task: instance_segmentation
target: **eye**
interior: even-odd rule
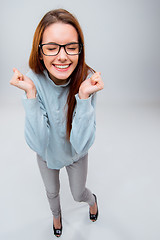
[[[67,49],[71,50],[75,50],[80,46],[78,44],[71,44],[67,46]]]
[[[51,50],[56,50],[58,48],[54,47],[50,48],[48,46],[47,50],[53,51]]]
[[[73,47],[68,47],[69,50],[75,50],[77,48]]]
[[[44,48],[48,51],[56,51],[58,48],[58,46],[53,44],[48,44],[44,45]]]

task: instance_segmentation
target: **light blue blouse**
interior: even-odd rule
[[[25,94],[23,97],[23,104],[25,111],[25,139],[30,148],[41,156],[47,163],[48,168],[54,169],[58,169],[71,164],[85,155],[93,143],[95,138],[96,123],[95,112],[96,94],[91,95],[88,99],[79,99],[78,94],[75,95],[76,100],[76,104],[73,115],[71,135],[70,136],[70,142],[66,137],[66,124],[67,104],[66,104],[70,81],[63,85],[57,85],[50,79],[46,70],[45,69],[44,74],[37,74],[31,70],[26,74],[34,83],[38,92],[35,99],[28,99]],[[91,76],[91,72],[87,78]]]

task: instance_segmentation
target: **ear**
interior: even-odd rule
[[[42,51],[43,50],[39,49],[39,59],[42,60],[43,60],[43,56]]]
[[[42,52],[40,50],[39,59],[42,60],[43,60]]]

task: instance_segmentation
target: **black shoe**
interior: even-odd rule
[[[95,201],[97,206],[97,213],[95,214],[91,214],[89,211],[90,216],[90,220],[93,222],[95,222],[98,218],[98,209],[97,198],[95,194],[92,195],[95,197]]]
[[[61,214],[60,216],[61,228],[59,229],[55,229],[54,224],[53,225],[54,234],[56,237],[60,237],[62,233],[62,223]]]

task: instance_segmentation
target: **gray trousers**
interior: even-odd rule
[[[69,180],[69,183],[72,195],[75,201],[82,202],[87,202],[90,206],[94,205],[95,201],[95,199],[93,195],[90,190],[85,187],[86,183],[88,166],[88,154],[82,158],[70,165],[66,167],[67,172]],[[47,166],[46,162],[37,154],[37,160],[40,171],[44,184],[51,211],[54,217],[57,218],[59,217],[61,212],[60,201],[59,193],[60,187],[59,174],[60,170],[53,169],[49,169]]]

